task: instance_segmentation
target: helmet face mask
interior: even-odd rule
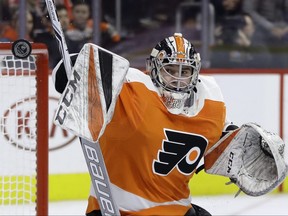
[[[159,79],[164,84],[164,88],[168,90],[178,92],[182,92],[189,91],[189,84],[191,81],[193,73],[193,71],[191,67],[180,64],[167,64],[160,68]]]
[[[172,113],[189,115],[187,110],[193,106],[194,94],[196,91],[196,86],[198,81],[198,77],[201,65],[200,60],[200,55],[195,50],[192,44],[185,39],[180,33],[175,33],[174,36],[166,38],[156,45],[156,46],[152,51],[150,58],[147,62],[147,69],[150,73],[151,78],[154,84],[158,89],[161,95],[162,99],[168,110]]]
[[[194,71],[197,69],[193,66],[193,64],[192,60],[183,59],[171,60],[170,59],[172,58],[168,58],[163,61],[168,61],[168,63],[160,62],[162,61],[157,58],[154,59],[154,64],[156,68],[154,76],[154,77],[157,83],[165,89],[172,92],[190,92],[196,84],[198,77],[198,73]]]

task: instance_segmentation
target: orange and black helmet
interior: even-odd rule
[[[160,87],[168,91],[179,92],[191,92],[196,86],[201,65],[200,55],[196,51],[194,47],[188,40],[183,37],[181,33],[175,33],[174,35],[166,38],[159,42],[152,51],[149,58],[147,60],[147,69],[150,73],[152,80],[157,87]],[[169,88],[163,77],[161,77],[161,70],[168,71],[164,69],[169,65],[179,66],[179,75],[177,77],[173,76],[175,84],[173,88]],[[190,79],[186,86],[179,84],[183,78],[181,77],[181,73],[184,67],[190,67],[192,72]],[[184,78],[187,79],[187,77]]]

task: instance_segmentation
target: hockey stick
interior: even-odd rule
[[[101,211],[102,215],[120,215],[118,207],[115,203],[112,194],[110,186],[110,180],[107,171],[102,153],[99,142],[92,142],[80,137],[81,144],[84,155],[89,172],[94,189]],[[60,23],[58,17],[53,0],[45,0],[47,8],[52,24],[55,34],[57,40],[59,45],[68,79],[69,80],[72,71],[72,67],[70,58],[64,34]]]
[[[62,28],[61,24],[59,21],[55,6],[53,0],[45,0],[50,19],[54,30],[56,39],[57,39],[61,55],[62,56],[68,79],[69,79],[70,76],[72,71],[72,67],[71,60],[69,54],[67,45],[64,34]]]

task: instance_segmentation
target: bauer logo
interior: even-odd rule
[[[35,97],[31,97],[20,100],[16,102],[9,107],[7,107],[2,116],[0,124],[1,126],[1,131],[7,143],[13,145],[14,147],[31,151],[35,151],[36,145],[37,133],[37,129],[36,127],[37,123],[36,116],[37,114],[35,110],[36,106],[36,101]],[[76,138],[75,136],[60,128],[55,126],[52,118],[56,111],[55,107],[57,107],[58,99],[50,96],[49,101],[49,128],[49,149],[50,151],[58,149],[63,147],[73,142]],[[38,129],[41,130],[41,128]]]
[[[101,200],[101,211],[103,215],[116,215],[116,214],[120,210],[116,210],[109,185],[110,183],[105,166],[103,157],[101,154],[101,150],[99,144],[100,143],[94,143],[84,139],[81,139],[82,147],[88,167],[92,181],[93,186],[98,200]]]

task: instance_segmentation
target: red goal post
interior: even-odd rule
[[[48,112],[48,79],[49,75],[48,62],[48,54],[47,47],[43,44],[31,43],[32,51],[28,58],[20,59],[12,55],[12,43],[0,43],[0,96],[1,100],[0,107],[0,210],[1,214],[10,215],[48,215]]]

